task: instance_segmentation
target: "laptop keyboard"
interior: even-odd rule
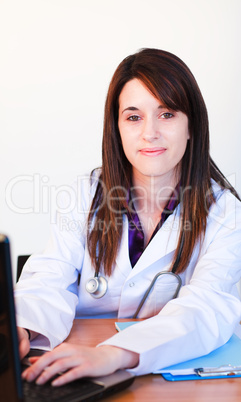
[[[92,393],[99,392],[101,393],[102,388],[104,391],[104,386],[91,381],[87,379],[81,379],[66,385],[58,387],[54,387],[49,383],[41,386],[34,383],[23,381],[23,386],[24,402],[49,402],[56,401],[60,402],[67,401],[81,401],[88,400]]]

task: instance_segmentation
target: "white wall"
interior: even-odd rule
[[[233,182],[241,194],[240,140],[241,72],[241,27],[240,22],[241,0],[120,0],[0,0],[0,132],[1,136],[0,157],[1,170],[0,193],[0,231],[8,234],[12,241],[12,253],[15,270],[17,255],[39,251],[44,247],[48,236],[51,215],[48,197],[51,190],[50,205],[54,205],[58,186],[70,184],[76,177],[101,163],[102,117],[107,88],[114,70],[124,57],[143,47],[157,47],[173,52],[183,59],[194,73],[203,93],[209,111],[211,134],[211,154],[222,170]],[[9,191],[5,200],[6,187]]]

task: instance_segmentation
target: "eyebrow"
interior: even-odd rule
[[[136,111],[140,110],[138,108],[133,106],[130,106],[126,108],[122,111],[122,115],[125,111]],[[166,107],[164,105],[160,105],[159,104],[158,109],[162,109]]]

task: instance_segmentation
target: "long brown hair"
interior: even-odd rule
[[[135,78],[140,79],[150,92],[167,107],[173,110],[184,112],[188,116],[190,138],[182,160],[181,181],[182,189],[187,189],[191,191],[182,191],[181,208],[180,233],[178,242],[172,265],[173,272],[180,273],[186,269],[196,242],[202,238],[205,232],[207,216],[211,205],[215,201],[211,188],[211,179],[215,180],[223,188],[228,188],[237,197],[239,197],[212,160],[209,153],[209,132],[208,115],[204,101],[196,80],[187,66],[176,56],[168,52],[156,49],[143,49],[135,54],[127,57],[120,64],[114,74],[109,87],[105,107],[102,149],[102,169],[88,219],[88,229],[87,242],[91,260],[97,273],[103,268],[106,275],[111,275],[122,236],[123,228],[123,213],[128,210],[126,194],[131,185],[131,177],[132,167],[124,154],[118,126],[119,96],[125,84]]]

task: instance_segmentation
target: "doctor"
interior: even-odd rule
[[[46,349],[55,349],[40,358],[32,358],[33,365],[24,372],[23,377],[29,381],[36,380],[40,385],[60,371],[66,372],[52,383],[57,386],[83,376],[92,376],[108,374],[120,368],[128,368],[138,375],[149,373],[156,369],[206,354],[228,341],[240,320],[241,306],[236,286],[241,276],[241,205],[237,194],[213,162],[209,154],[209,135],[207,111],[197,83],[187,66],[174,54],[154,49],[145,49],[124,59],[117,69],[111,81],[106,101],[103,140],[103,161],[101,169],[96,169],[90,176],[79,179],[74,187],[76,196],[75,208],[67,211],[68,195],[63,196],[48,246],[42,255],[33,255],[25,266],[16,290],[16,301],[20,352],[23,357],[31,346]],[[58,346],[69,335],[74,317],[129,317],[147,318],[94,348],[63,344]]]

